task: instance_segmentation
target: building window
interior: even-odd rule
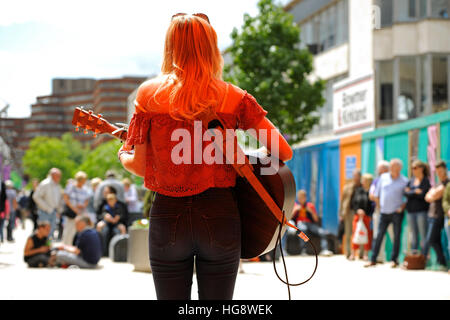
[[[420,56],[420,69],[419,73],[420,73],[419,79],[420,83],[420,104],[418,110],[419,114],[422,115],[426,114],[427,110],[427,105],[429,105],[431,100],[431,92],[428,88],[431,81],[431,71],[429,67],[429,60],[428,55]]]
[[[449,19],[450,7],[450,0],[376,0],[375,3],[380,9],[381,15],[381,27],[388,27],[397,22],[405,22],[416,21],[420,19],[429,18]]]
[[[392,0],[376,0],[376,5],[380,8],[381,20],[381,27],[387,27],[391,25],[392,25],[393,19],[393,4]]]
[[[397,100],[397,120],[407,120],[416,117],[416,107],[417,93],[416,78],[417,74],[416,69],[416,57],[399,57],[399,65],[400,89],[399,96]]]
[[[416,0],[407,0],[409,1],[408,6],[408,17],[411,18],[416,18],[416,13],[417,15],[416,8]]]
[[[393,120],[393,83],[393,61],[378,61],[379,68],[377,74],[379,85],[378,92],[379,90],[379,102],[378,100],[379,119],[383,121],[388,120]]]
[[[312,16],[306,21],[300,25],[301,31],[301,48],[308,48],[312,54],[317,54],[348,41],[348,0],[342,0],[319,13]]]
[[[427,15],[428,0],[419,0],[419,8],[418,17],[421,18],[425,18]]]
[[[440,18],[447,19],[449,18],[450,6],[450,0],[428,0],[431,1],[431,17],[436,18]]]
[[[329,29],[328,28],[328,11],[326,10],[321,13],[319,18],[320,24],[319,39],[320,51],[324,51],[328,49],[328,47],[329,47],[327,42]]]
[[[394,21],[397,22],[407,22],[416,20],[416,0],[395,0],[394,2],[393,0],[394,10]]]
[[[336,43],[340,44],[346,42],[348,38],[348,5],[347,1],[339,1],[336,6]]]
[[[433,56],[432,61],[432,111],[433,113],[442,111],[448,109],[448,56]]]
[[[336,10],[336,6],[333,6],[329,8],[328,13],[328,24],[327,29],[328,27],[327,37],[328,35],[327,44],[327,48],[330,48],[336,45],[336,27],[337,19],[336,14],[337,14]]]
[[[399,57],[395,60],[381,61],[376,61],[377,93],[377,100],[378,120],[382,122],[385,121],[401,121],[406,120],[420,116],[443,111],[449,109],[449,100],[448,95],[450,88],[450,55],[427,54],[420,56],[411,56]],[[393,105],[393,101],[396,101],[396,106]]]

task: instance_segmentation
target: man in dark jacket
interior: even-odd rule
[[[75,218],[75,225],[77,232],[74,245],[75,246],[63,245],[58,248],[59,250],[56,254],[56,264],[60,265],[77,266],[84,269],[92,269],[96,268],[102,254],[102,245],[100,237],[97,231],[91,227],[91,222],[89,216],[85,215],[80,215]]]

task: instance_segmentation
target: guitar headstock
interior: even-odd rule
[[[74,111],[72,123],[75,127],[75,131],[79,131],[81,127],[86,135],[89,131],[94,133],[94,138],[99,134],[107,133],[125,141],[126,137],[126,131],[124,128],[120,128],[110,123],[99,114],[94,114],[92,110],[86,110],[81,107],[77,107]]]

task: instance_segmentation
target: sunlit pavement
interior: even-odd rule
[[[27,237],[31,231],[31,222],[28,221],[26,231],[19,227],[15,232],[16,243],[2,243],[0,247],[0,299],[155,299],[152,275],[148,273],[134,272],[131,263],[114,263],[105,258],[100,261],[101,268],[94,270],[66,269],[29,269],[23,261],[23,248]],[[330,257],[320,257],[318,269],[314,278],[303,286],[290,288],[293,300],[317,299],[450,299],[450,275],[444,272],[432,271],[408,271],[400,269],[391,269],[388,263],[367,269],[362,266],[366,263],[359,261],[349,262],[341,255]],[[264,262],[244,262],[243,267],[244,273],[239,273],[236,285],[234,298],[238,300],[276,300],[288,298],[286,286],[279,281],[274,272],[272,263]],[[286,257],[289,279],[290,283],[300,282],[309,277],[314,268],[315,258],[307,256]],[[192,299],[198,298],[195,276],[193,282]],[[284,278],[283,264],[277,263],[278,273]]]

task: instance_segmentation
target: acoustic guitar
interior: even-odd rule
[[[260,256],[273,250],[276,244],[280,226],[282,225],[281,236],[285,232],[288,222],[292,217],[296,194],[295,181],[291,171],[282,161],[262,153],[254,152],[246,152],[246,160],[251,164],[252,170],[239,174],[235,188],[241,220],[241,258],[248,259]],[[127,137],[127,125],[118,126],[110,123],[100,115],[95,114],[82,108],[75,108],[72,123],[76,128],[76,132],[83,128],[85,135],[90,131],[94,133],[94,137],[100,134],[108,134],[124,142]],[[274,169],[278,163],[278,170],[273,169],[273,174],[269,175],[260,174],[262,169],[269,170],[271,165]],[[260,196],[265,193],[265,197]],[[307,242],[307,237],[303,238]]]

